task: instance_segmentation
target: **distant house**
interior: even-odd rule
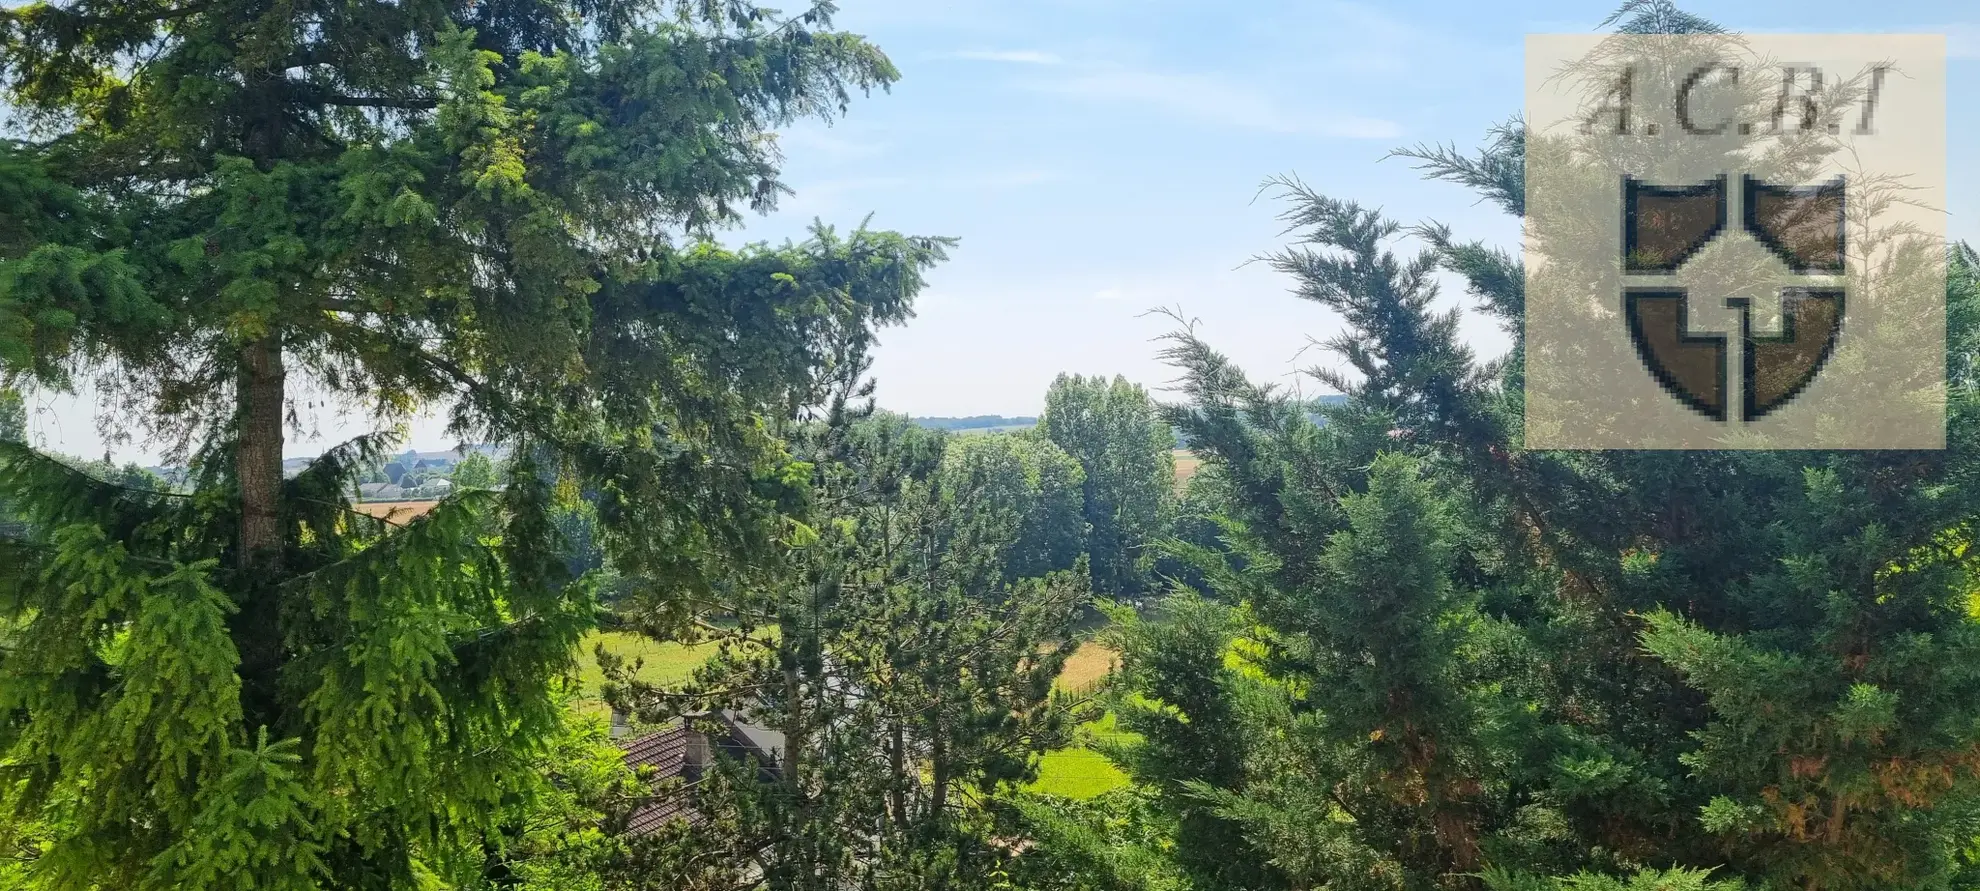
[[[364,483],[357,488],[362,501],[380,501],[399,500],[406,497],[405,490],[392,483]]]
[[[416,485],[403,487],[405,498],[417,500],[436,501],[444,498],[452,492],[453,484],[449,480],[439,477],[423,479]]]
[[[156,466],[145,468],[155,474],[166,482],[169,489],[178,490],[189,488],[191,484],[191,473],[187,468],[175,466]]]
[[[625,739],[620,743],[627,764],[642,772],[651,784],[652,796],[633,811],[624,830],[633,835],[651,834],[672,821],[682,821],[694,826],[702,819],[695,805],[696,789],[716,755],[752,760],[757,766],[761,780],[774,782],[781,774],[785,744],[783,734],[742,720],[735,712],[726,710],[681,720],[664,729]],[[614,736],[627,732],[622,716],[614,713]],[[713,723],[713,734],[700,729]]]

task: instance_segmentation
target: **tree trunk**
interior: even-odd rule
[[[280,570],[282,542],[279,514],[284,440],[283,428],[285,373],[279,335],[268,335],[247,345],[242,351],[237,389],[236,473],[241,499],[241,550],[238,563],[243,571],[264,574]]]
[[[901,724],[897,719],[892,725],[890,736],[889,751],[891,774],[891,808],[897,829],[905,831],[909,823],[906,794],[908,784],[905,733]]]
[[[241,578],[237,590],[242,604],[231,624],[232,637],[240,657],[243,707],[248,726],[280,727],[283,719],[277,677],[283,659],[278,592],[284,541],[280,518],[284,432],[284,369],[279,335],[268,335],[243,347],[236,388],[237,413],[236,422],[235,469],[241,502],[239,567]]]
[[[931,797],[930,808],[931,826],[941,826],[945,821],[949,786],[951,781],[951,773],[943,727],[939,719],[931,726]]]
[[[787,713],[783,730],[786,742],[780,778],[791,824],[779,836],[787,853],[778,859],[796,888],[809,889],[818,885],[818,861],[814,828],[811,824],[810,806],[800,771],[804,768],[802,754],[810,743],[804,686],[796,648],[790,644],[791,636],[787,633],[782,639],[791,649],[780,655],[783,662],[781,669]],[[812,581],[814,605],[816,581]]]

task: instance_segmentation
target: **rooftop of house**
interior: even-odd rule
[[[689,721],[679,721],[667,727],[620,741],[626,763],[635,768],[650,768],[655,794],[636,809],[628,820],[627,833],[648,835],[673,820],[683,820],[692,825],[701,819],[693,803],[693,789],[714,750],[753,757],[766,777],[774,777],[782,760],[785,735],[741,719],[737,712],[726,710],[710,715],[723,729],[722,738],[711,741]],[[682,785],[672,785],[673,780],[682,780]]]
[[[688,777],[694,770],[691,763],[696,731],[683,724],[634,738],[624,743],[626,764],[635,768],[652,768],[656,781]],[[637,835],[651,834],[669,822],[679,819],[694,825],[699,819],[687,789],[657,790],[655,797],[644,803],[631,815],[626,829],[629,833]]]

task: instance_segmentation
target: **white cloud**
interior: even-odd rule
[[[1433,35],[1416,25],[1394,17],[1377,8],[1355,3],[1336,2],[1318,5],[1313,11],[1328,17],[1324,33],[1331,33],[1339,45],[1321,56],[1336,68],[1358,70],[1369,73],[1400,74],[1419,68],[1424,51],[1433,49]]]
[[[826,126],[813,124],[797,126],[777,134],[780,147],[786,151],[824,157],[834,160],[848,160],[879,155],[888,147],[883,143],[834,132]]]
[[[1506,42],[1481,40],[1478,34],[1453,33],[1419,16],[1413,18],[1380,4],[1321,0],[1294,5],[1277,16],[1259,17],[1247,27],[1244,39],[1263,70],[1291,81],[1324,79],[1343,90],[1354,84],[1386,83],[1448,77],[1452,71],[1500,66],[1492,54]],[[1592,19],[1568,29],[1583,33],[1594,23]]]
[[[1065,178],[1061,172],[1046,170],[1022,170],[1016,170],[937,177],[931,183],[934,187],[976,190],[996,190],[1022,187],[1061,180]]]
[[[1980,25],[1959,24],[1946,27],[1944,31],[1947,37],[1947,53],[1952,58],[1966,60],[1980,59]]]
[[[827,198],[861,192],[898,188],[910,184],[913,180],[898,176],[872,176],[828,180],[794,187],[798,195],[809,195]]]
[[[952,53],[953,58],[968,60],[1039,66],[1055,66],[1064,63],[1060,57],[1052,53],[1030,50],[975,50]]]
[[[1031,85],[1034,89],[1092,100],[1136,103],[1160,108],[1182,115],[1229,126],[1280,133],[1311,133],[1327,136],[1362,139],[1395,138],[1403,129],[1393,121],[1362,116],[1315,112],[1286,107],[1254,88],[1216,75],[1166,72],[1120,66],[1095,67],[1065,78],[1037,81]]]
[[[1123,299],[1126,295],[1120,288],[1110,287],[1096,291],[1093,295],[1093,299],[1104,301],[1115,301]]]
[[[1396,122],[1385,119],[1347,115],[1343,116],[1331,116],[1320,122],[1317,131],[1332,136],[1355,139],[1395,139],[1403,135],[1403,127]]]
[[[842,8],[833,16],[833,26],[857,33],[869,33],[881,30],[921,29],[979,33],[992,29],[1003,29],[1011,19],[1008,0],[881,0],[863,0],[858,3],[841,4]]]
[[[823,216],[840,211],[851,204],[862,203],[849,200],[855,195],[898,188],[910,182],[904,177],[870,176],[830,179],[821,181],[790,183],[794,194],[784,196],[779,202],[777,214],[781,216],[800,218]]]
[[[791,183],[794,193],[781,200],[778,213],[784,215],[811,216],[842,211],[873,203],[868,195],[912,188],[918,191],[991,192],[1011,190],[1066,179],[1060,171],[1033,169],[1013,169],[970,172],[938,172],[908,176],[897,175],[851,177]]]

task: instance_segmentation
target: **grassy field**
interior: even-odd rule
[[[582,698],[587,708],[604,709],[604,703],[597,697],[605,679],[594,654],[598,645],[603,644],[607,651],[631,661],[640,660],[637,678],[656,684],[674,684],[687,680],[693,671],[716,651],[717,644],[705,643],[692,646],[675,643],[661,643],[628,632],[600,631],[586,635],[579,645],[577,655],[580,679],[583,689]]]
[[[1093,747],[1093,743],[1125,739],[1130,735],[1116,726],[1115,716],[1109,711],[1099,719],[1077,728],[1075,746],[1045,754],[1041,760],[1038,779],[1027,788],[1034,791],[1076,799],[1088,799],[1128,784],[1129,778]],[[1069,659],[1057,683],[1058,688],[1072,692],[1084,692],[1093,689],[1114,667],[1118,654],[1097,643],[1089,641],[1083,644]]]
[[[1129,739],[1132,735],[1116,726],[1115,714],[1108,712],[1100,719],[1079,728],[1075,746],[1065,749],[1049,752],[1041,759],[1038,779],[1026,788],[1034,791],[1076,799],[1088,799],[1129,784],[1129,777],[1091,745],[1098,743]]]
[[[586,635],[577,652],[584,710],[602,712],[606,705],[597,697],[605,680],[593,652],[602,643],[608,651],[629,660],[640,659],[638,678],[655,684],[674,684],[687,680],[695,669],[716,651],[716,644],[706,643],[693,646],[655,642],[633,633],[604,631]],[[1113,713],[1078,728],[1075,746],[1046,754],[1041,761],[1039,778],[1028,789],[1071,798],[1090,798],[1128,784],[1128,778],[1089,744],[1100,741],[1126,738],[1127,732],[1117,729]],[[1056,685],[1072,693],[1092,690],[1115,667],[1116,653],[1090,640],[1071,655]]]
[[[1115,653],[1099,643],[1089,641],[1082,644],[1068,659],[1055,683],[1056,688],[1075,693],[1090,691],[1113,670],[1117,657]]]

